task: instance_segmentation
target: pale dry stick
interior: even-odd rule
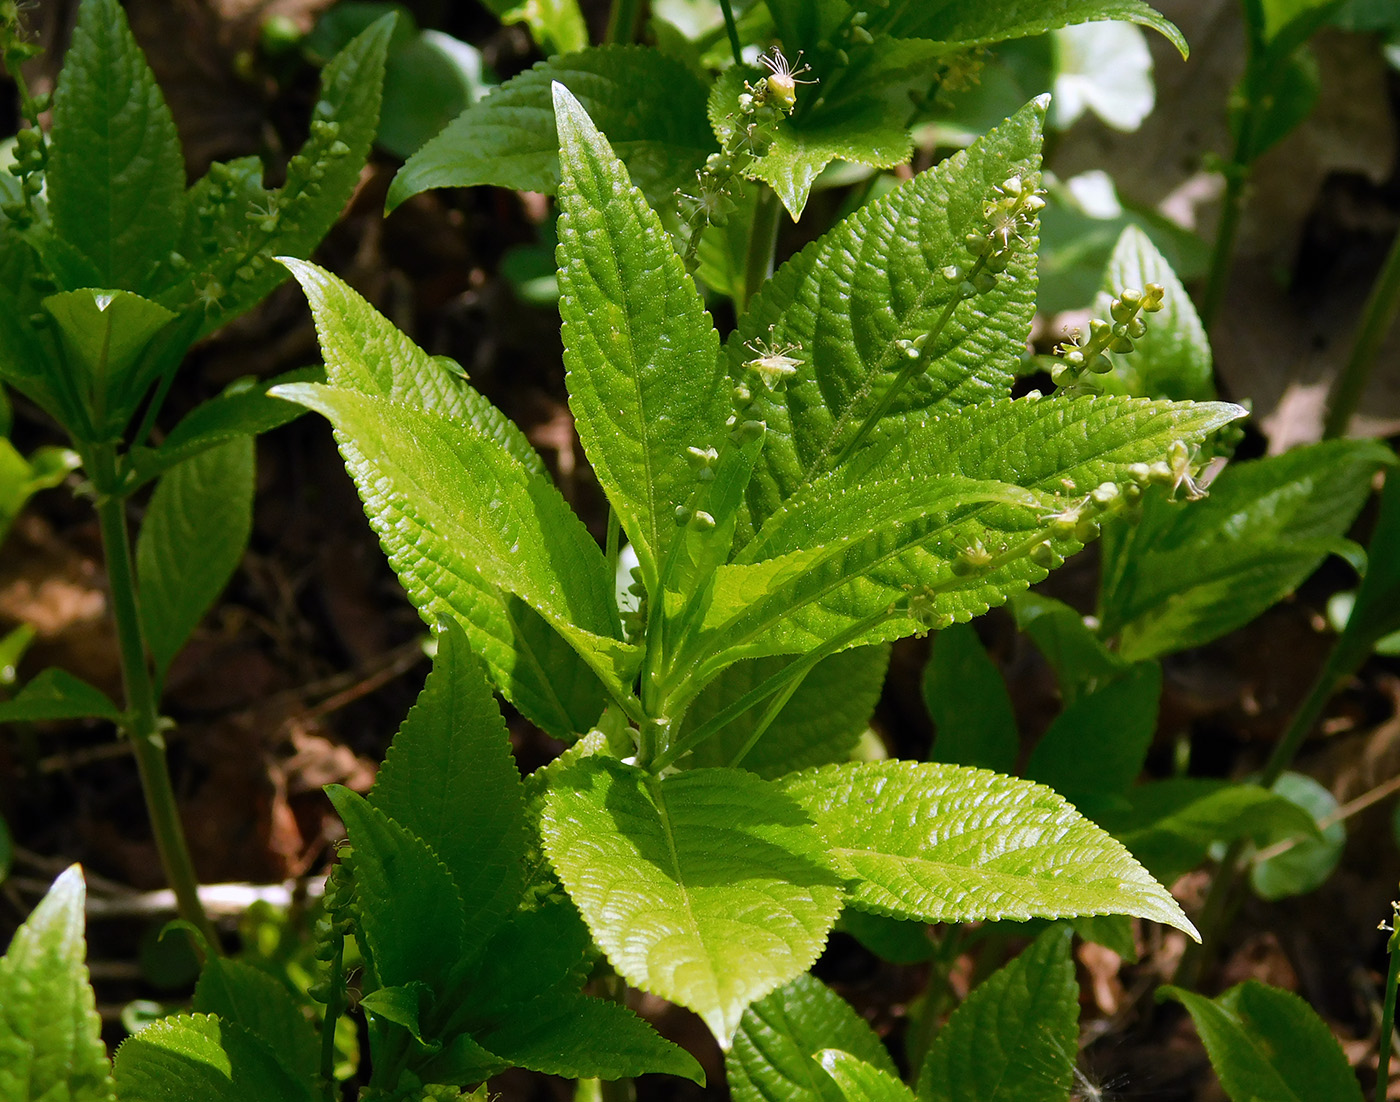
[[[1344,821],[1396,792],[1400,792],[1400,775],[1338,807],[1334,812],[1317,821],[1318,831],[1323,831],[1336,824]],[[1303,836],[1296,836],[1281,841],[1258,851],[1253,858],[1256,863],[1271,859],[1287,852],[1308,839]]]

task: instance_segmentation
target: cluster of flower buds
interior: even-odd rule
[[[995,188],[996,197],[983,205],[985,228],[965,235],[964,244],[970,259],[968,263],[950,265],[943,270],[944,278],[958,285],[961,297],[969,298],[992,290],[1018,250],[1030,247],[1028,235],[1033,233],[1038,214],[1046,206],[1042,191],[1019,176],[1010,176]]]
[[[1216,457],[1202,464],[1198,462],[1196,453],[1179,439],[1169,446],[1166,458],[1150,464],[1135,464],[1129,469],[1132,476],[1142,483],[1169,487],[1171,499],[1175,499],[1177,489],[1184,489],[1188,501],[1198,500],[1208,495],[1208,487],[1226,463],[1225,457]]]
[[[33,199],[42,192],[44,185],[44,173],[47,163],[47,148],[42,131],[36,126],[21,129],[15,137],[14,161],[7,170],[20,181],[22,201],[4,204],[3,212],[6,217],[23,228],[33,221]]]
[[[641,567],[632,567],[629,573],[630,581],[627,591],[635,600],[635,604],[620,613],[627,640],[631,642],[638,642],[645,636],[649,613],[648,606],[648,595],[642,580]]]
[[[1110,304],[1110,320],[1096,318],[1091,320],[1087,339],[1077,332],[1070,342],[1059,349],[1059,360],[1051,367],[1051,377],[1057,388],[1080,383],[1085,373],[1106,374],[1114,366],[1106,353],[1127,354],[1134,350],[1134,342],[1146,334],[1146,324],[1142,314],[1159,312],[1164,306],[1165,289],[1159,284],[1149,282],[1144,289],[1126,288]]]
[[[313,951],[316,959],[329,965],[341,957],[344,937],[352,933],[354,922],[355,889],[351,866],[353,851],[349,845],[340,847],[337,861],[328,874],[322,903],[324,911],[313,927]],[[326,1003],[335,995],[337,986],[343,989],[343,978],[331,974],[309,988],[308,994],[319,1002]],[[330,968],[332,974],[338,969]]]
[[[696,480],[702,487],[714,481],[716,469],[721,459],[717,448],[692,446],[687,449],[687,459]],[[708,532],[715,529],[717,522],[711,513],[695,505],[697,495],[692,495],[691,504],[678,505],[674,515],[677,526],[686,526],[695,531]]]
[[[750,415],[755,397],[753,390],[746,381],[740,380],[732,389],[733,412],[725,422],[730,442],[740,447],[763,437],[766,432],[766,422]],[[746,361],[745,366],[757,373],[771,389],[781,385],[788,373],[781,368],[775,369],[771,364],[766,370],[770,372],[772,381],[763,373],[765,369],[756,366],[756,361]],[[793,360],[792,365],[794,372],[800,361]]]

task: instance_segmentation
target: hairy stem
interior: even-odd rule
[[[196,927],[215,953],[220,944],[198,896],[198,885],[180,818],[166,758],[155,691],[138,610],[136,584],[123,498],[113,493],[117,480],[115,447],[105,444],[92,447],[88,469],[98,496],[96,504],[120,653],[126,709],[125,728],[133,747],[150,822],[164,874],[175,895],[179,916]]]
[[[1323,433],[1329,439],[1344,435],[1351,417],[1355,412],[1383,340],[1389,331],[1400,309],[1400,233],[1397,233],[1383,266],[1369,294],[1351,353],[1344,367],[1334,381],[1329,395]]]

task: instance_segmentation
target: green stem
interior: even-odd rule
[[[1213,247],[1207,281],[1199,313],[1202,322],[1207,331],[1212,327],[1222,305],[1229,277],[1236,239],[1240,225],[1249,173],[1248,167],[1235,160],[1225,166],[1226,186],[1220,222]]]
[[[126,708],[125,726],[134,751],[147,808],[162,868],[176,897],[179,916],[197,928],[215,953],[220,942],[198,896],[198,882],[190,857],[167,764],[154,685],[149,668],[137,602],[136,582],[128,534],[124,499],[113,492],[117,482],[115,446],[103,443],[90,449],[88,468],[96,493],[96,504],[120,653]]]
[[[1400,907],[1392,904],[1391,933],[1387,946],[1389,961],[1380,1034],[1378,1045],[1378,1063],[1375,1102],[1385,1102],[1388,1092],[1389,1073],[1394,1042],[1393,1038],[1397,993],[1397,988],[1400,984]]]
[[[614,0],[611,9],[605,37],[606,44],[630,44],[634,39],[639,18],[641,5],[639,0]]]
[[[1324,423],[1324,438],[1336,438],[1344,435],[1350,420],[1357,408],[1365,385],[1383,340],[1392,326],[1400,307],[1400,233],[1397,233],[1380,273],[1370,291],[1351,353],[1343,369],[1333,382]]]
[[[730,767],[738,767],[747,755],[801,686],[811,668],[791,679],[787,685],[777,693],[746,741],[729,763]]]
[[[325,1102],[337,1102],[339,1091],[334,1073],[335,1065],[335,1035],[337,1021],[345,1009],[344,998],[343,960],[344,940],[343,935],[338,941],[335,955],[329,965],[327,1004],[321,1030],[320,1071]]]
[[[724,20],[725,28],[730,44],[732,53],[735,63],[739,65],[743,65],[742,48],[732,7],[731,0],[719,0]]]
[[[755,209],[745,260],[744,277],[742,290],[743,300],[738,306],[741,314],[758,289],[772,274],[781,206],[776,194],[770,187],[760,187]]]
[[[1340,656],[1340,648],[1334,646],[1306,697],[1293,716],[1289,726],[1274,747],[1262,771],[1259,782],[1262,787],[1270,788],[1291,764],[1303,742],[1320,717],[1324,708],[1342,681],[1354,671]]]

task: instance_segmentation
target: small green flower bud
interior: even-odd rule
[[[1029,214],[1033,215],[1038,213],[1046,207],[1046,200],[1038,194],[1033,193],[1024,197],[1021,204],[1023,210]]]
[[[1054,568],[1057,564],[1054,549],[1050,541],[1046,540],[1037,544],[1031,549],[1029,557],[1035,565],[1048,569]]]
[[[1126,354],[1131,353],[1134,349],[1134,342],[1125,336],[1115,336],[1108,345],[1109,350],[1117,354]]]
[[[1101,527],[1098,521],[1091,518],[1085,517],[1076,525],[1073,534],[1075,539],[1081,543],[1087,543],[1098,537],[1101,531]]]
[[[1128,474],[1133,480],[1135,484],[1140,485],[1145,483],[1149,480],[1150,474],[1150,469],[1148,464],[1139,462],[1131,464],[1128,468]]]
[[[1119,296],[1119,300],[1130,312],[1136,310],[1142,302],[1143,296],[1142,292],[1135,288],[1130,287],[1123,290]]]
[[[1167,453],[1167,461],[1173,469],[1179,469],[1186,466],[1190,459],[1190,451],[1187,445],[1181,440],[1176,440],[1169,445]]]
[[[1162,285],[1154,283],[1148,283],[1143,293],[1142,304],[1142,309],[1148,312],[1156,312],[1163,308],[1164,303],[1165,289]]]
[[[694,530],[705,532],[712,531],[716,526],[715,518],[709,513],[703,510],[696,510],[690,519],[689,526]]]
[[[1022,179],[1018,176],[1011,176],[1002,182],[1000,189],[1006,196],[1019,197],[1023,189]]]
[[[984,256],[989,250],[991,245],[985,234],[969,233],[965,236],[965,244],[967,251],[975,257]]]
[[[731,439],[737,444],[742,446],[762,437],[766,431],[766,422],[759,420],[746,420],[737,425],[731,432]]]
[[[674,517],[677,526],[683,526],[688,523],[692,515],[692,511],[684,505],[680,505],[675,508]]]
[[[997,277],[989,271],[983,271],[974,276],[972,281],[975,289],[978,293],[985,293],[989,292],[995,288],[997,284]]]
[[[746,113],[752,110],[754,101],[753,95],[747,92],[740,94],[737,101],[740,111]],[[710,160],[714,160],[719,156],[716,154],[712,154]]]
[[[874,37],[865,27],[856,25],[851,28],[851,37],[853,41],[858,42],[864,45],[871,45],[874,41]]]
[[[986,267],[988,271],[999,274],[1006,271],[1012,256],[1011,250],[1003,250],[989,254],[986,260]]]
[[[1111,324],[1103,319],[1094,318],[1089,321],[1090,343],[1101,345],[1106,343],[1111,337]]]
[[[953,283],[961,282],[966,277],[966,272],[960,265],[948,265],[942,269],[942,275],[948,282]]]
[[[741,409],[746,408],[750,405],[753,399],[752,393],[748,386],[742,382],[736,384],[732,390],[732,398],[734,406]]]
[[[1111,371],[1113,367],[1112,363],[1103,354],[1097,354],[1089,364],[1088,367],[1091,372],[1097,374],[1105,374]]]
[[[1147,327],[1144,321],[1139,317],[1134,317],[1127,325],[1126,335],[1133,340],[1140,339],[1147,333]]]
[[[1090,498],[1093,504],[1101,509],[1106,509],[1118,500],[1121,492],[1119,486],[1112,482],[1105,481],[1099,484],[1090,494]]]
[[[1166,461],[1156,461],[1150,465],[1148,481],[1152,484],[1169,486],[1173,484],[1174,478],[1171,466]]]
[[[1066,363],[1058,362],[1051,365],[1050,374],[1052,383],[1057,387],[1061,385],[1074,375],[1072,366]]]
[[[1064,352],[1063,359],[1066,365],[1075,368],[1082,368],[1085,364],[1085,357],[1083,351],[1076,347],[1071,347]]]

